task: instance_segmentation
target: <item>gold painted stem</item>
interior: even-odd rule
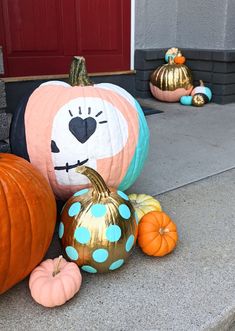
[[[60,272],[59,266],[61,261],[63,257],[64,256],[60,255],[55,268],[52,274],[53,278],[54,277]]]
[[[91,182],[94,188],[96,194],[101,195],[106,197],[109,196],[110,192],[102,177],[93,169],[89,167],[85,166],[80,166],[76,168],[76,172],[80,173],[86,176]]]
[[[80,56],[74,56],[74,57],[71,64],[69,76],[69,81],[72,87],[73,86],[88,86],[93,85],[93,84],[89,78],[88,75],[86,67],[85,58]]]

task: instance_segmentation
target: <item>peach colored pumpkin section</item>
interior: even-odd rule
[[[108,186],[113,187],[118,187],[125,175],[133,157],[138,140],[138,134],[139,128],[138,119],[138,115],[134,107],[123,97],[112,91],[93,86],[81,87],[72,87],[67,88],[62,86],[50,85],[43,86],[35,90],[29,99],[25,112],[25,130],[28,154],[31,162],[48,180],[57,198],[64,200],[68,198],[75,192],[85,187],[78,185],[68,186],[70,185],[61,185],[57,182],[54,169],[51,152],[51,138],[53,119],[60,108],[71,100],[80,97],[98,97],[110,103],[120,111],[126,120],[128,127],[128,138],[125,147],[117,154],[112,157],[102,159],[97,161],[97,171],[101,174]]]
[[[190,95],[193,88],[192,86],[190,89],[179,88],[174,91],[163,91],[158,88],[151,83],[150,84],[150,88],[151,92],[155,98],[161,101],[170,102],[178,102],[182,96],[186,96]]]

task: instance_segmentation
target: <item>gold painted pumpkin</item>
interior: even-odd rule
[[[157,68],[152,74],[150,80],[150,88],[151,92],[155,98],[162,101],[171,102],[177,102],[183,96],[190,95],[193,88],[193,83],[192,74],[190,70],[186,65],[182,64],[178,64],[174,63],[174,59],[170,58],[168,63]]]
[[[149,212],[154,211],[162,211],[161,205],[160,205],[159,201],[152,197],[152,196],[145,194],[131,194],[128,196],[137,214],[139,222],[141,220],[143,216]]]
[[[205,96],[201,93],[196,93],[198,94],[194,94],[192,98],[192,105],[197,107],[201,107],[206,103]]]
[[[78,191],[68,200],[63,209],[59,229],[59,237],[61,238],[63,247],[68,258],[79,265],[82,270],[90,273],[105,272],[115,270],[122,266],[133,250],[137,237],[137,233],[138,227],[134,209],[127,195],[121,191],[112,190],[107,187],[103,179],[95,170],[85,166],[82,166],[75,169],[80,173],[88,177],[93,185],[93,188],[85,189]]]

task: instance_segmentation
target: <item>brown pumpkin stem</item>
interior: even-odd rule
[[[60,273],[60,271],[59,266],[63,257],[61,254],[58,259],[57,263],[52,274],[53,278],[54,277],[59,273]]]
[[[88,75],[86,67],[85,58],[80,56],[74,56],[74,57],[71,64],[69,76],[69,81],[72,87],[73,86],[88,86],[93,85],[93,84],[89,78]]]
[[[161,227],[159,230],[159,232],[161,235],[165,235],[164,234],[169,232],[169,229]]]
[[[91,182],[94,188],[96,194],[101,195],[105,197],[107,197],[110,195],[110,191],[107,186],[104,180],[98,172],[91,168],[86,166],[80,166],[76,168],[76,172],[80,173],[86,176]]]
[[[199,80],[200,86],[204,86],[204,82],[201,80]]]

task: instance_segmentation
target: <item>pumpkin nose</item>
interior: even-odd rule
[[[76,118],[71,119],[69,123],[69,129],[70,131],[76,138],[82,144],[86,142],[95,131],[96,129],[97,123],[95,119],[91,117],[86,117],[88,118],[83,119],[79,117],[74,117]]]

